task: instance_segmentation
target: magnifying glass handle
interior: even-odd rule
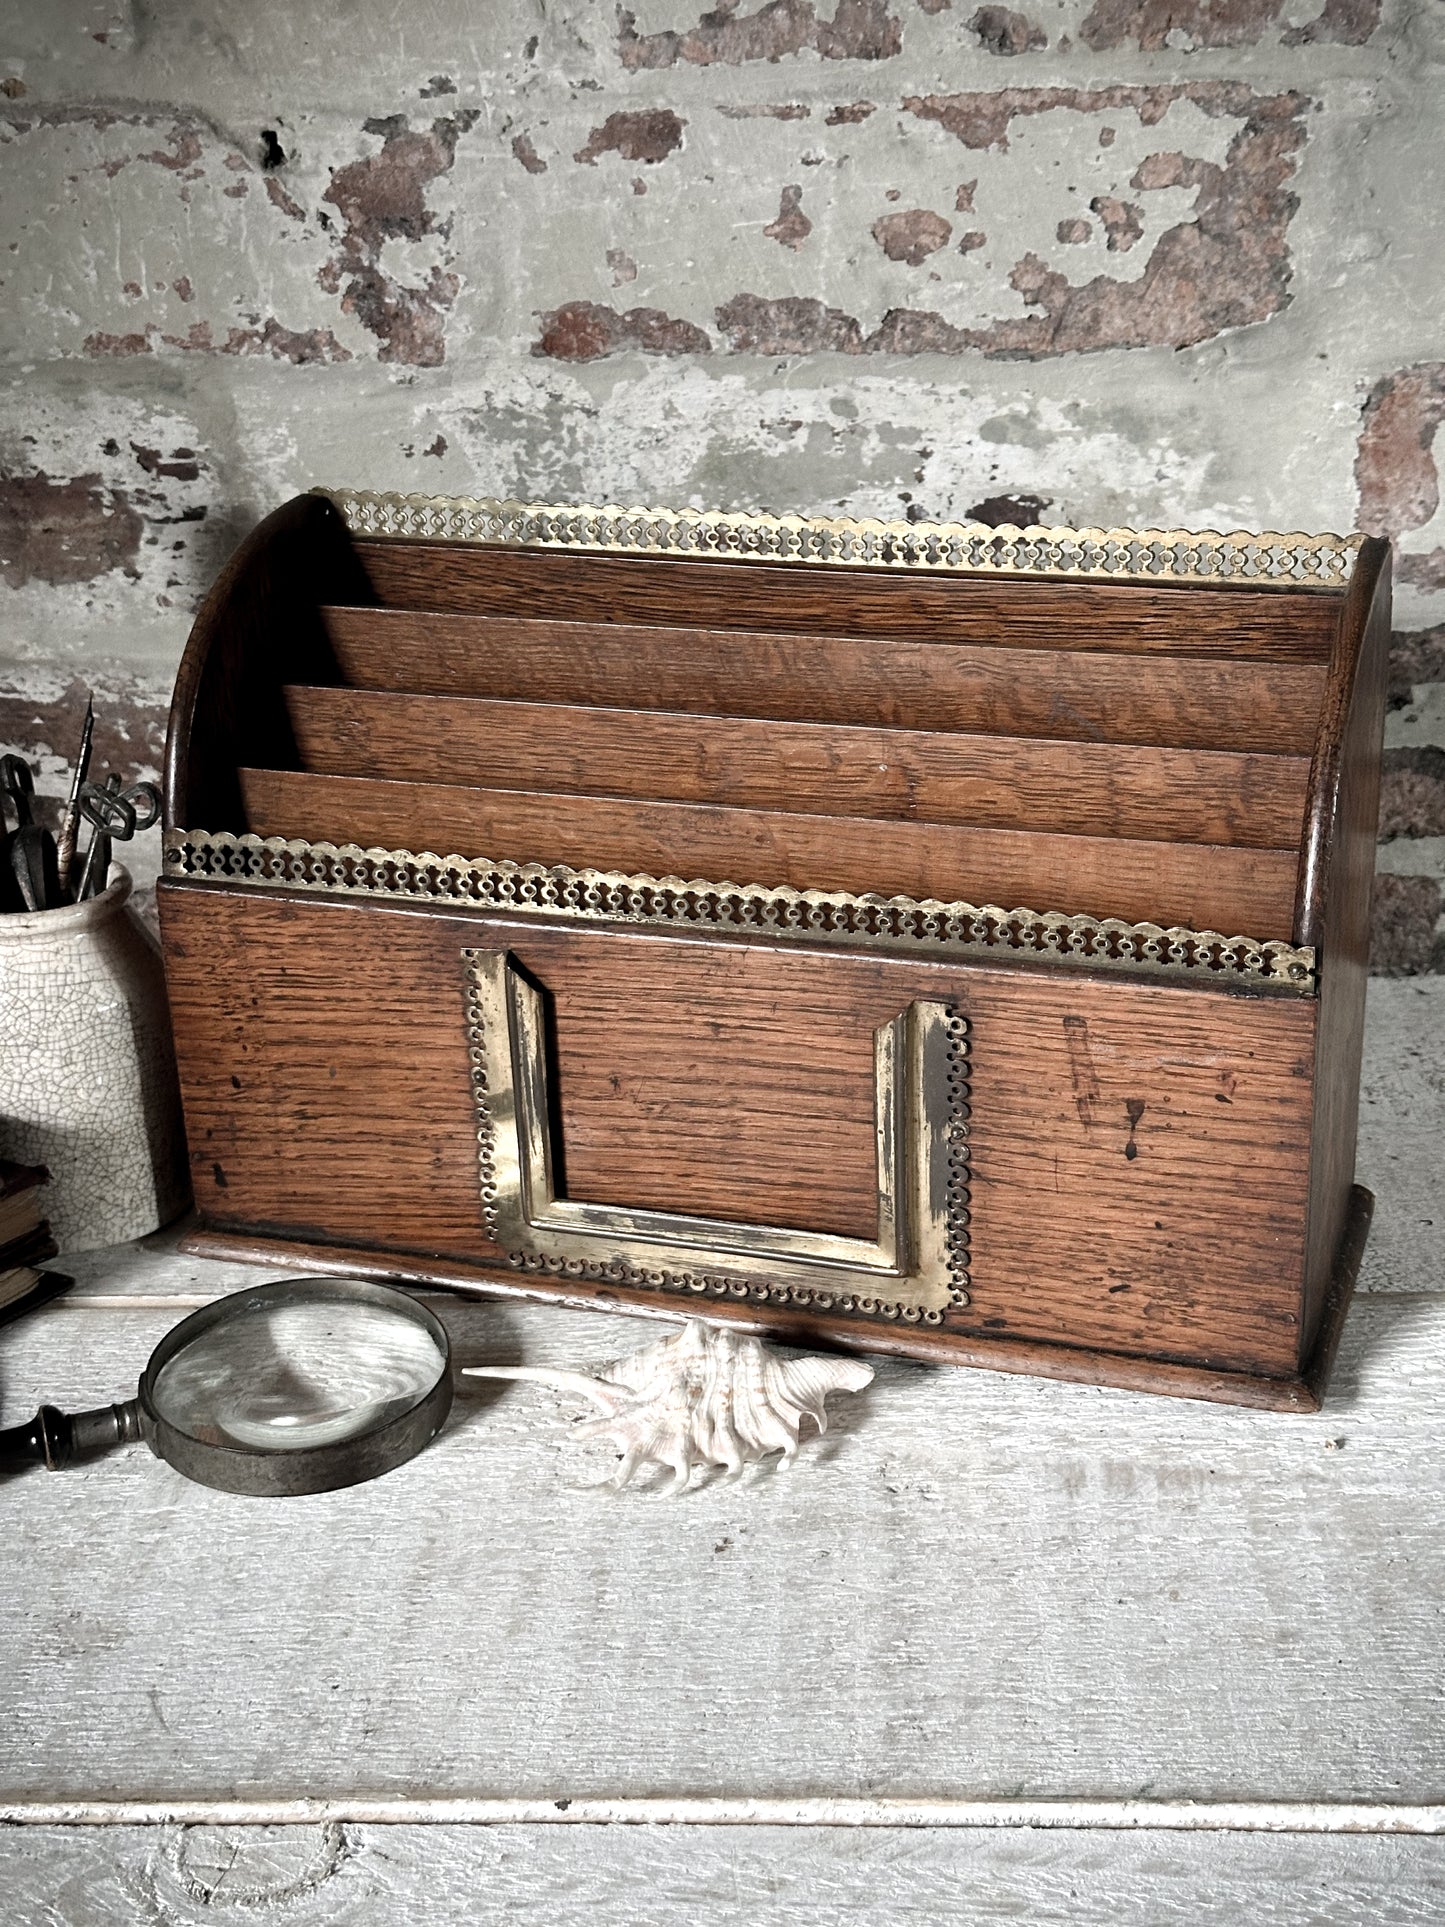
[[[40,1408],[30,1423],[0,1430],[0,1475],[16,1473],[38,1464],[53,1472],[81,1460],[98,1456],[114,1447],[141,1438],[137,1402],[133,1400],[69,1415],[48,1404]]]

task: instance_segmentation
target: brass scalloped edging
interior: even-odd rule
[[[285,839],[173,829],[165,832],[164,873],[173,877],[363,897],[434,901],[515,914],[538,914],[607,923],[738,933],[849,947],[969,958],[1015,956],[1022,960],[1199,982],[1200,978],[1284,994],[1314,995],[1317,953],[1285,942],[1059,913],[944,902],[613,873]]]
[[[354,535],[431,541],[924,570],[947,573],[1044,575],[1064,578],[1170,580],[1343,587],[1362,537],[1327,534],[1017,527],[632,507],[538,504],[341,489],[317,491],[335,503]]]
[[[485,1232],[515,1273],[728,1299],[907,1325],[942,1326],[949,1309],[970,1304],[969,1023],[956,1005],[916,1004],[885,1031],[900,1039],[921,1011],[943,1020],[932,1044],[914,1033],[907,1071],[909,1092],[887,1095],[887,1076],[874,1099],[878,1115],[906,1116],[915,1139],[901,1157],[922,1187],[928,1227],[916,1222],[906,1241],[913,1248],[912,1271],[879,1274],[879,1287],[891,1280],[905,1292],[895,1300],[858,1289],[826,1235],[707,1223],[708,1232],[729,1236],[713,1248],[700,1243],[706,1221],[673,1219],[594,1204],[562,1207],[595,1219],[588,1236],[557,1235],[555,1199],[543,1198],[539,1217],[535,1167],[524,1152],[527,1072],[518,1073],[517,1052],[540,1059],[546,1050],[537,1026],[508,1022],[510,959],[503,953],[465,948],[465,1018],[475,1115],[479,1186]],[[882,1153],[884,1127],[880,1121],[880,1180],[899,1215],[879,1209],[883,1222],[913,1222],[920,1205],[897,1180],[899,1152]],[[919,1303],[905,1294],[929,1279],[930,1247],[946,1297],[940,1304]],[[654,1217],[654,1250],[638,1232],[638,1217]],[[815,1277],[800,1276],[800,1257],[819,1268]],[[663,1225],[678,1227],[671,1241],[656,1236]],[[793,1249],[790,1257],[772,1248],[782,1239]],[[943,1061],[929,1066],[929,1050],[939,1050]]]
[[[970,1154],[971,1080],[969,1022],[960,1009],[949,1004],[946,1017],[947,1061],[945,1084],[949,1102],[947,1167],[945,1206],[947,1261],[951,1302],[966,1307],[971,1301],[971,1158]]]

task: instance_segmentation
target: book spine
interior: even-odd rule
[[[23,1315],[62,1295],[73,1286],[74,1280],[66,1275],[44,1271],[37,1273],[36,1284],[20,1297],[0,1309],[0,1327],[7,1325]]]

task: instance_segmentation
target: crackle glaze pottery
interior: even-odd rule
[[[132,878],[119,866],[102,895],[74,906],[0,917],[0,1157],[49,1167],[51,1182],[40,1194],[62,1256],[142,1236],[172,1219],[187,1203],[186,1153],[160,948],[131,905]]]

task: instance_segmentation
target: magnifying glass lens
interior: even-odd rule
[[[443,1428],[454,1390],[447,1329],[428,1307],[397,1287],[367,1278],[328,1277],[274,1281],[206,1304],[176,1325],[154,1349],[132,1400],[73,1414],[43,1404],[30,1423],[0,1429],[0,1479],[38,1464],[56,1470],[139,1438],[184,1476],[229,1492],[276,1496],[325,1492],[380,1476],[411,1459]]]
[[[330,1276],[279,1281],[240,1292],[195,1311],[160,1342],[141,1377],[137,1398],[139,1431],[156,1453],[190,1478],[234,1492],[282,1496],[331,1490],[378,1476],[410,1458],[440,1431],[450,1409],[453,1386],[447,1330],[431,1310],[409,1294],[378,1281]]]
[[[270,1453],[302,1452],[372,1434],[418,1404],[446,1371],[447,1359],[435,1337],[410,1311],[319,1296],[276,1299],[258,1292],[237,1294],[227,1315],[197,1332],[159,1368],[150,1393],[157,1417],[198,1443]]]

